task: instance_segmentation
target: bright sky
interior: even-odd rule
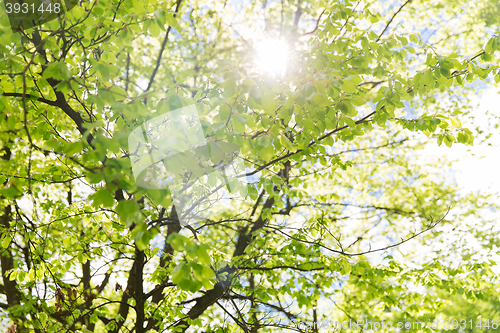
[[[464,188],[464,191],[479,191],[483,193],[500,191],[500,133],[496,133],[487,141],[492,145],[475,143],[472,147],[461,144],[455,144],[450,148],[444,145],[439,146],[435,142],[423,152],[431,157],[446,156],[452,159],[459,160],[453,164],[452,169],[458,185]],[[473,98],[472,104],[478,104],[473,113],[476,118],[474,124],[483,128],[488,126],[488,119],[486,116],[486,110],[500,117],[500,89],[496,88],[489,88],[482,94]],[[464,127],[468,127],[466,123],[462,122]]]
[[[420,154],[429,158],[424,164],[430,163],[437,158],[444,157],[448,160],[455,160],[451,167],[451,174],[463,195],[473,192],[480,194],[492,194],[500,191],[500,162],[500,133],[494,133],[487,142],[481,144],[477,142],[472,146],[466,146],[462,144],[455,144],[450,148],[445,145],[438,146],[435,142],[426,147]],[[460,232],[459,230],[470,230],[464,225],[476,226],[478,230],[484,230],[490,224],[484,220],[467,217],[463,221],[454,219],[454,214],[459,213],[457,209],[452,209],[446,219],[454,222],[443,227],[447,235],[443,238],[439,238],[438,243],[433,243],[432,247],[419,245],[419,253],[425,257],[437,249],[445,247],[453,241],[463,244],[472,251],[477,250],[482,256],[488,254],[470,232]],[[472,110],[475,117],[474,125],[484,129],[493,125],[486,115],[487,110],[496,117],[500,117],[500,88],[491,87],[479,95],[472,98],[471,105],[478,105]],[[403,260],[400,253],[414,252],[417,241],[413,241],[402,244],[393,256],[399,260]],[[482,210],[480,215],[493,221],[498,220],[498,212],[491,210]],[[496,262],[500,262],[500,257],[496,252],[495,246],[490,253]],[[489,199],[490,203],[500,204],[500,197],[494,195]],[[462,120],[463,126],[469,128],[474,132],[472,124]],[[496,265],[493,270],[500,274],[500,266]],[[452,230],[458,226],[458,231]],[[497,227],[495,221],[493,227]]]

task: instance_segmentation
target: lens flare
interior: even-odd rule
[[[269,74],[276,75],[284,75],[286,71],[289,59],[289,49],[288,45],[284,40],[276,39],[268,39],[261,42],[256,45],[256,67],[261,71]]]

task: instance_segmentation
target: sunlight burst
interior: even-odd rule
[[[267,39],[257,44],[256,49],[256,65],[258,69],[269,74],[276,75],[284,75],[288,64],[289,56],[289,49],[288,45],[285,41],[278,39]]]

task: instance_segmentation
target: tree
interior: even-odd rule
[[[480,36],[475,28],[463,25],[475,47],[472,51],[444,38],[437,46],[419,37],[419,28],[401,27],[396,23],[410,13],[430,17],[434,7],[408,1],[395,5],[346,1],[268,1],[246,4],[240,9],[224,1],[81,1],[64,15],[37,27],[13,32],[5,15],[2,19],[0,39],[1,173],[1,266],[0,305],[5,327],[18,332],[237,332],[319,331],[318,322],[364,321],[382,322],[428,321],[461,315],[475,303],[488,310],[497,305],[498,284],[489,255],[495,249],[497,228],[483,212],[497,208],[489,195],[463,194],[440,172],[446,161],[424,162],[423,155],[427,143],[472,145],[477,132],[461,125],[468,120],[468,93],[477,91],[476,81],[500,78],[494,54],[500,47],[499,35]],[[153,118],[183,107],[195,105],[208,142],[235,144],[247,167],[246,176],[256,176],[257,182],[246,187],[244,198],[228,207],[216,202],[206,220],[187,226],[180,225],[171,188],[141,189],[133,176],[128,139],[131,132]],[[260,73],[252,64],[252,43],[247,34],[282,38],[293,48],[285,74]],[[451,300],[460,300],[460,306],[449,308]],[[445,13],[453,11],[452,4],[442,6]],[[499,315],[491,312],[490,325]]]

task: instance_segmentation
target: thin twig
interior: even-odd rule
[[[301,35],[303,36],[315,33],[318,29],[319,27],[319,23],[321,19],[322,16],[326,10],[325,8],[321,13],[318,19],[317,19],[315,28],[311,31],[303,34]]]
[[[399,13],[408,3],[412,1],[413,0],[407,0],[393,15],[386,25],[382,32],[380,34],[375,42],[377,42],[379,41],[381,37],[385,32],[393,21],[394,19]]]

